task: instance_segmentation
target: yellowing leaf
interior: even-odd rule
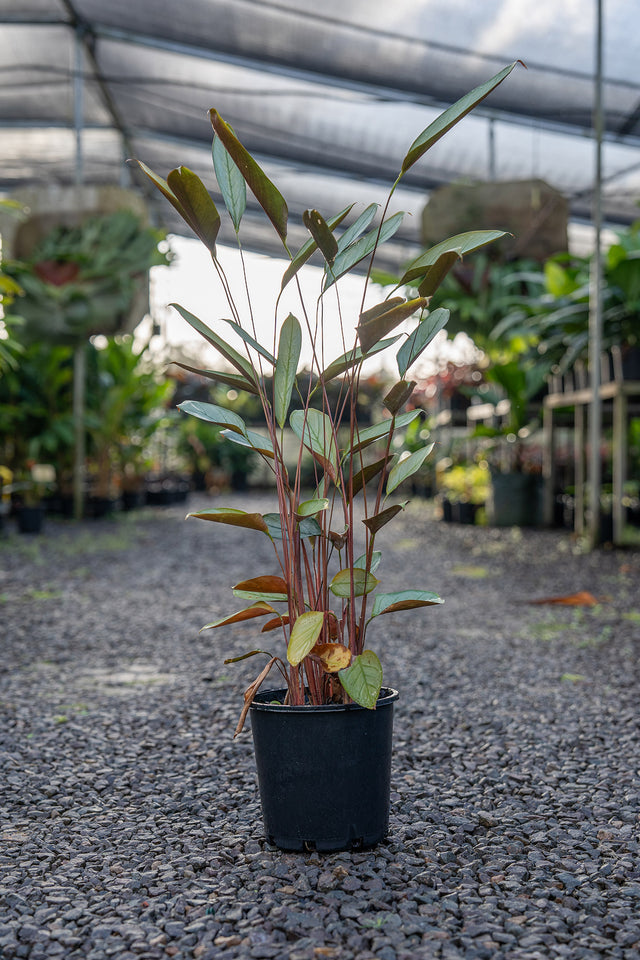
[[[298,665],[309,653],[315,645],[324,625],[325,614],[321,611],[310,611],[303,614],[297,618],[291,631],[287,652],[287,660],[294,666]]]
[[[351,661],[351,653],[348,648],[341,644],[337,643],[327,643],[323,644],[316,644],[310,652],[320,659],[325,670],[330,673],[333,673],[348,667]]]

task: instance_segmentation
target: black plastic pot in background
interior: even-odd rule
[[[369,847],[383,840],[388,833],[393,717],[394,705],[399,693],[389,688],[383,688],[375,710],[368,710],[355,704],[292,707],[283,705],[285,690],[269,691],[258,694],[250,709],[260,796],[267,841],[285,850],[316,850],[324,852]]]
[[[37,534],[41,532],[44,520],[45,510],[43,505],[28,506],[22,505],[17,512],[17,520],[19,532],[26,534]]]
[[[487,509],[487,518],[490,525],[497,526],[540,526],[542,522],[542,480],[537,475],[521,473],[493,473]]]

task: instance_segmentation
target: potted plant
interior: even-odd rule
[[[417,137],[409,148],[378,223],[371,227],[378,208],[373,203],[340,234],[335,232],[351,212],[351,206],[326,220],[317,210],[307,210],[302,217],[310,238],[294,253],[287,243],[288,209],[283,197],[215,109],[209,112],[214,131],[213,158],[218,185],[237,234],[245,207],[247,184],[271,222],[290,261],[282,279],[281,291],[296,280],[299,269],[317,250],[323,256],[324,274],[316,305],[300,301],[299,316],[281,317],[277,299],[272,343],[258,342],[244,283],[236,298],[215,252],[220,216],[203,182],[191,170],[180,166],[163,179],[138,160],[140,167],[209,249],[231,313],[222,326],[237,337],[238,347],[177,304],[178,313],[226,360],[228,367],[199,374],[259,398],[264,416],[263,430],[251,429],[236,412],[211,403],[188,400],[179,405],[183,411],[219,427],[227,441],[255,451],[271,469],[277,494],[278,512],[262,514],[221,506],[188,515],[216,524],[240,526],[270,539],[274,549],[273,569],[254,571],[232,589],[246,606],[203,627],[216,630],[243,621],[265,620],[262,633],[276,633],[283,652],[256,648],[227,662],[266,655],[267,661],[246,691],[236,735],[250,711],[267,839],[283,848],[331,850],[375,844],[386,835],[388,824],[392,715],[397,692],[384,686],[381,662],[367,643],[370,624],[382,615],[441,603],[439,595],[424,589],[381,590],[377,574],[383,557],[377,548],[380,532],[406,505],[394,497],[400,485],[417,472],[431,451],[431,444],[405,456],[394,454],[393,437],[419,415],[419,410],[403,411],[416,383],[407,377],[409,368],[448,319],[447,310],[428,311],[429,298],[449,269],[465,254],[504,235],[500,230],[468,232],[436,245],[409,265],[398,286],[418,282],[418,296],[408,301],[397,294],[360,313],[353,343],[344,329],[340,352],[323,339],[323,306],[338,295],[340,279],[368,261],[401,224],[402,212],[387,217],[389,201],[402,177],[440,138],[509,75],[514,63],[455,103]],[[383,398],[387,416],[363,428],[358,420],[356,402],[364,360],[394,346],[399,378]],[[298,369],[304,335],[310,346],[313,370],[302,391]],[[302,490],[300,479],[305,454],[314,462],[314,490]],[[285,430],[296,439],[298,453],[293,468],[285,454]],[[274,668],[280,676],[280,688],[265,693],[259,689]],[[330,404],[327,384],[339,378],[338,400]],[[396,332],[409,318],[417,318],[411,334]]]

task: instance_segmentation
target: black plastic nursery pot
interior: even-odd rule
[[[370,847],[387,836],[389,818],[393,714],[398,692],[390,688],[382,688],[375,711],[355,705],[289,706],[283,704],[285,690],[266,691],[257,695],[250,708],[256,763],[266,839],[283,850],[317,850],[323,852]]]

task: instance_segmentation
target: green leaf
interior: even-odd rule
[[[391,308],[381,313],[372,314],[372,310],[361,315],[357,330],[358,335],[362,349],[365,354],[385,336],[401,323],[406,320],[419,310],[424,310],[429,302],[423,298],[418,298],[408,301],[404,301],[400,298],[395,298],[395,303]]]
[[[322,532],[321,528],[317,521],[312,517],[306,517],[299,521],[298,526],[299,533],[302,538],[306,538],[314,536],[320,536]],[[268,527],[270,535],[273,540],[282,540],[282,528],[280,515],[276,513],[270,513],[262,515]]]
[[[218,507],[196,512],[190,512],[187,516],[220,523],[257,530],[269,534],[269,529],[261,514],[257,513],[248,513],[239,509]]]
[[[440,242],[422,254],[409,264],[399,282],[399,286],[406,285],[421,277],[426,278],[427,273],[446,253],[454,253],[457,259],[507,235],[505,231],[495,230],[475,230],[456,235]]]
[[[168,181],[158,176],[145,164],[141,161],[135,160],[142,171],[161,192],[196,234],[215,255],[215,243],[220,222],[219,216],[211,198],[207,196],[213,209],[209,211],[209,216],[205,220],[206,229],[202,236],[200,232],[201,228],[195,219],[190,203],[186,205],[183,201],[185,190],[179,188],[179,196],[174,190]],[[187,168],[181,168],[172,171],[169,175],[174,188],[177,180],[179,185],[181,174]],[[202,189],[206,192],[203,184]],[[196,174],[191,174],[193,178]],[[205,200],[202,205],[206,204]]]
[[[178,405],[178,409],[188,414],[210,423],[227,428],[247,438],[247,428],[242,418],[230,410],[211,403],[191,400],[188,400]]]
[[[398,412],[410,398],[416,385],[416,381],[399,380],[385,396],[383,401],[386,408],[392,415],[396,415]]]
[[[375,709],[382,685],[383,677],[382,667],[376,654],[368,649],[358,656],[354,657],[350,666],[340,671],[338,675],[342,685],[353,701],[368,709]]]
[[[375,573],[382,559],[382,553],[379,551],[373,551],[371,558],[370,572]],[[366,569],[367,555],[363,553],[354,563],[354,567]]]
[[[352,496],[356,496],[371,479],[378,475],[387,464],[387,458],[380,458],[379,460],[365,466],[360,470],[354,473],[350,488]],[[345,474],[347,473],[345,467]]]
[[[401,176],[456,124],[493,91],[511,72],[518,61],[514,61],[488,81],[469,92],[446,110],[419,135],[410,147],[408,152],[403,161],[401,169]]]
[[[223,356],[245,377],[255,384],[255,372],[249,361],[235,350],[198,318],[176,302],[169,305],[176,309],[187,323],[194,329]]]
[[[285,426],[302,346],[302,333],[299,321],[290,313],[281,326],[273,383],[274,403],[274,414],[281,429]]]
[[[349,452],[353,452],[361,449],[373,442],[388,435],[391,430],[400,429],[407,425],[420,415],[420,410],[416,409],[399,414],[394,418],[390,418],[372,425],[361,430],[355,438],[353,446]]]
[[[404,377],[409,367],[414,363],[440,330],[447,324],[451,312],[445,308],[437,308],[420,321],[415,330],[409,335],[397,354],[396,358],[400,376]]]
[[[237,390],[243,390],[254,395],[258,395],[258,390],[255,385],[247,380],[241,375],[218,371],[207,370],[196,368],[179,361],[172,361],[173,364],[191,372],[199,376],[225,385]]]
[[[351,569],[346,568],[339,571],[333,578],[328,587],[334,595],[343,599],[347,599],[352,596],[362,596],[373,591],[379,582],[373,574],[360,567],[355,567]]]
[[[214,168],[218,185],[222,194],[225,205],[234,225],[236,233],[238,233],[242,217],[246,209],[246,185],[243,177],[219,137],[214,136],[212,147],[212,153]]]
[[[281,284],[281,292],[293,278],[304,264],[309,260],[317,248],[315,240],[311,238],[304,244],[293,258],[283,276]],[[337,215],[329,219],[328,224],[331,230],[338,226],[351,210],[354,204],[351,204]]]
[[[400,460],[391,470],[387,482],[386,492],[387,496],[409,477],[418,471],[436,444],[432,443],[425,447],[412,453],[408,456]]]
[[[312,611],[304,613],[297,618],[291,631],[287,652],[287,660],[294,666],[298,665],[310,652],[315,645],[324,625],[325,615],[323,611]]]
[[[312,210],[305,210],[303,214],[303,223],[311,234],[327,263],[332,264],[338,252],[338,245],[336,239],[327,223],[319,212],[313,208]]]
[[[209,114],[213,128],[236,165],[251,190],[271,221],[286,247],[287,226],[288,212],[285,200],[254,159],[237,138],[230,127],[222,118],[215,109],[210,109]]]
[[[343,252],[352,242],[356,240],[369,225],[374,218],[379,208],[379,204],[375,203],[371,203],[343,233],[338,240],[338,246],[339,252]]]
[[[198,176],[186,167],[182,166],[177,169],[171,171],[167,178],[167,184],[178,200],[181,205],[183,218],[188,222],[198,237],[215,257],[216,241],[220,226],[220,215],[206,188]]]
[[[221,431],[221,436],[241,446],[253,449],[267,457],[274,459],[274,452],[272,443],[269,437],[247,428],[246,435],[239,434],[231,430],[225,430]]]
[[[318,498],[316,499],[310,499],[302,502],[298,505],[297,514],[301,517],[312,516],[327,509],[329,505],[329,500],[325,498]]]
[[[368,528],[372,534],[376,533],[396,516],[400,512],[405,509],[407,501],[400,504],[395,504],[372,516],[364,519],[363,522]]]
[[[437,594],[419,590],[408,590],[391,593],[383,593],[376,595],[371,616],[371,618],[387,613],[439,604],[444,602]]]
[[[397,336],[381,341],[374,347],[364,354],[360,346],[358,346],[339,357],[330,364],[320,376],[320,380],[326,383],[360,363],[363,359],[371,357],[393,345],[401,338],[401,334]]]
[[[261,649],[257,649],[248,652],[239,656],[230,658],[226,658],[223,662],[225,664],[236,663],[252,657],[259,654],[265,654],[268,656],[270,656],[269,652]]]
[[[419,286],[418,291],[421,296],[429,298],[433,295],[452,268],[462,258],[457,250],[448,250],[439,256],[436,262],[427,268],[424,277]]]
[[[273,366],[276,361],[272,354],[256,340],[236,322],[226,318],[225,321],[243,341],[252,347],[265,359]]]
[[[305,410],[294,410],[290,417],[290,425],[293,431],[317,460],[334,483],[337,478],[337,452],[333,434],[333,426],[330,418],[320,411],[312,408]]]
[[[352,270],[352,268],[372,253],[376,248],[394,235],[400,227],[404,216],[404,212],[398,212],[384,222],[381,228],[375,228],[339,253],[335,260],[331,271],[327,274],[323,287],[324,292],[341,277]]]

